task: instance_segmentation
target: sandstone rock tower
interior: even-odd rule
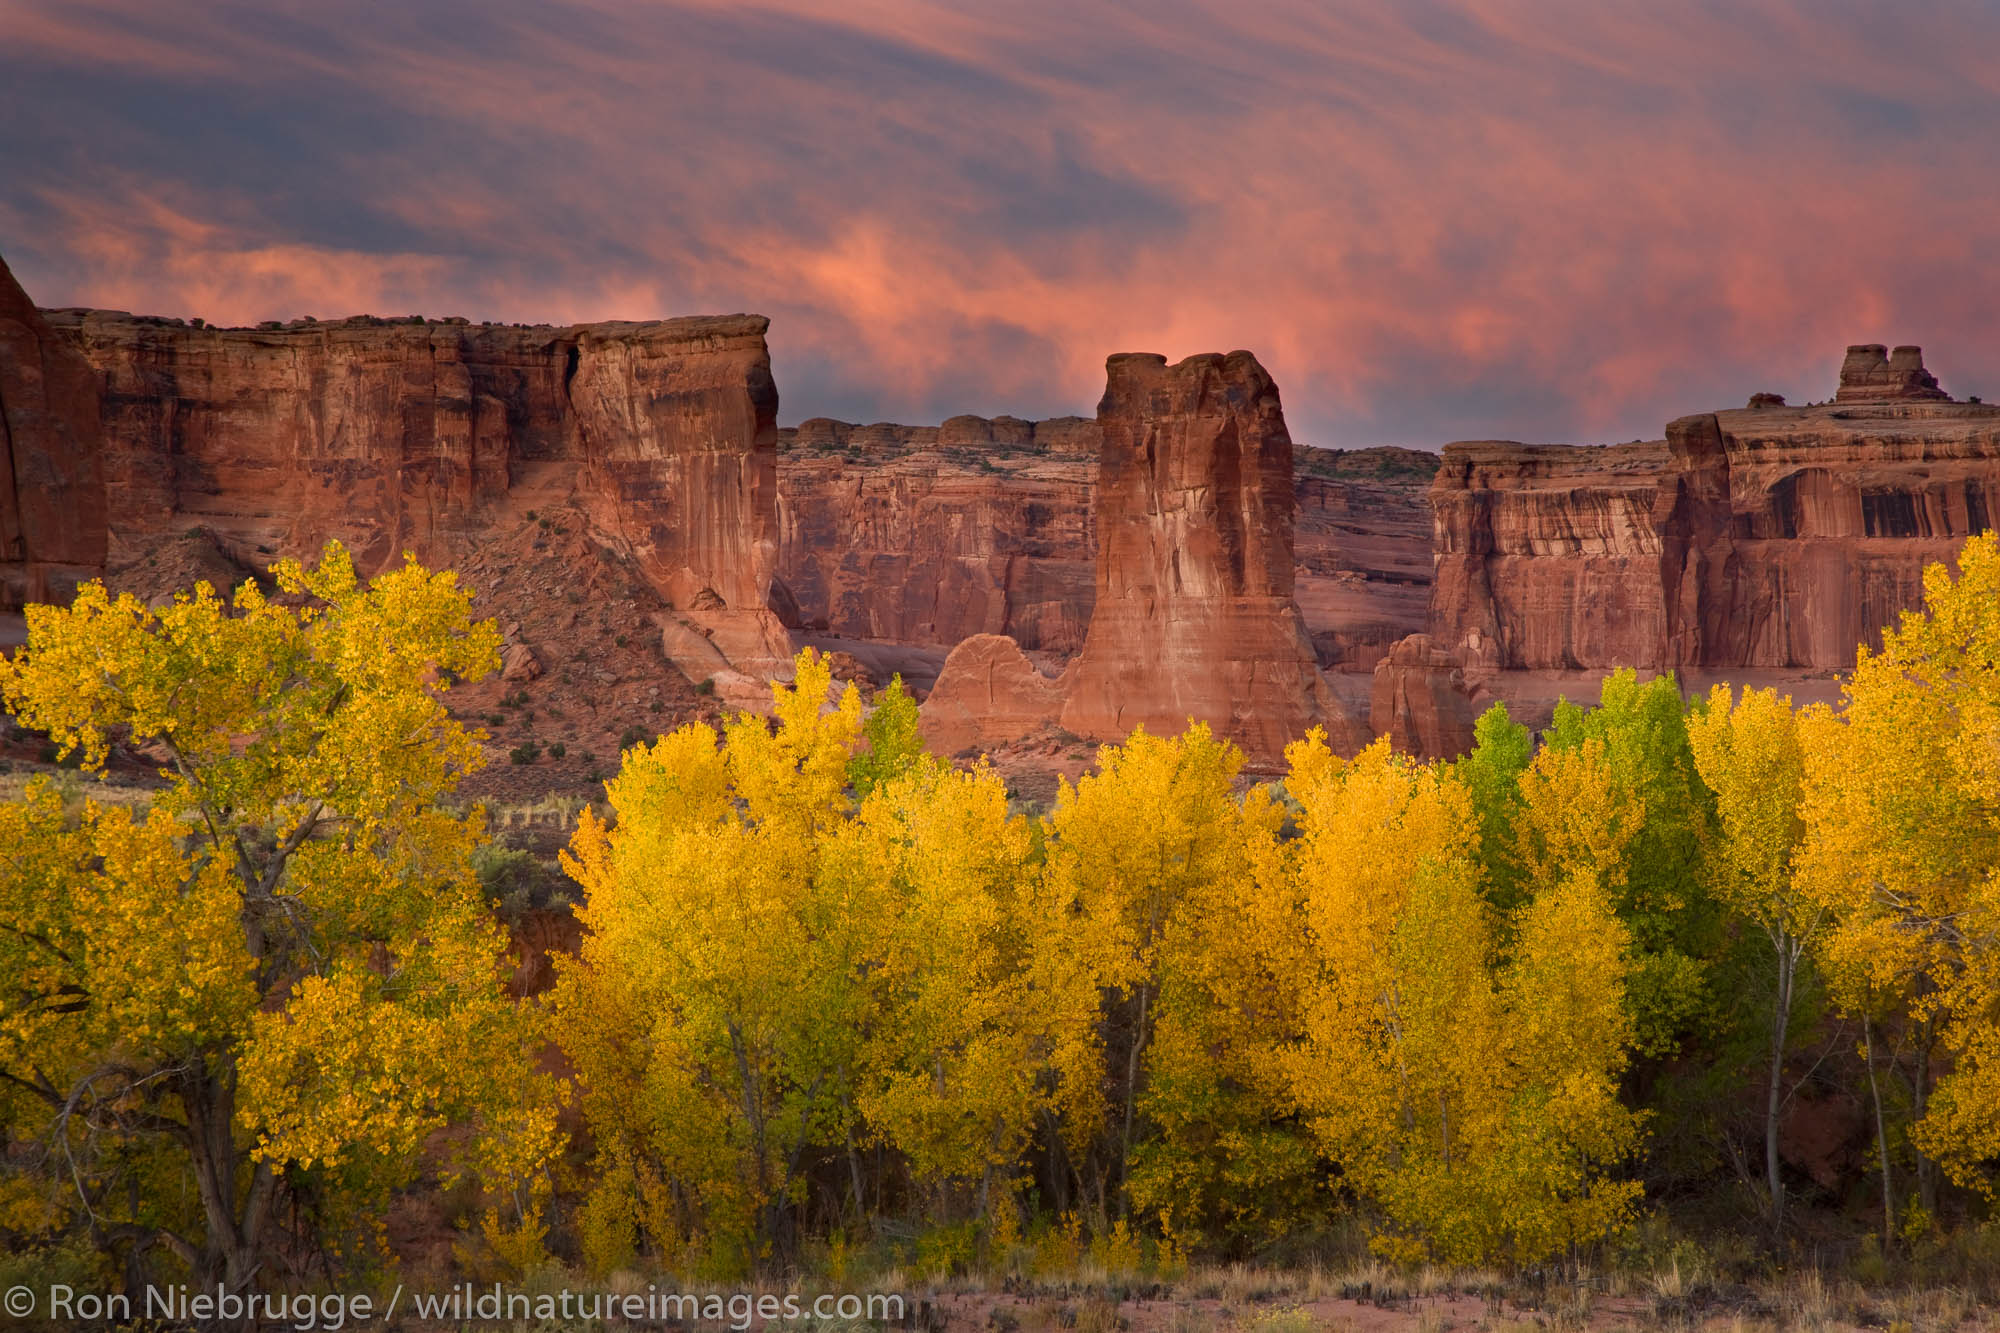
[[[1118,740],[1140,724],[1158,734],[1177,734],[1192,716],[1268,762],[1312,725],[1325,725],[1335,746],[1350,752],[1366,740],[1322,679],[1294,595],[1292,447],[1276,385],[1252,353],[1196,355],[1170,367],[1162,355],[1124,354],[1111,356],[1098,417],[1103,436],[1096,501],[1099,540],[1095,606],[1082,654],[1072,667],[1061,723],[1077,735]]]
[[[1892,352],[1880,344],[1849,345],[1842,365],[1836,397],[1837,402],[1880,400],[1949,400],[1950,396],[1941,388],[1935,376],[1924,367],[1921,348],[1914,345],[1899,345]]]

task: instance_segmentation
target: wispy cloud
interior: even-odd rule
[[[1759,388],[1822,397],[1848,340],[1922,341],[1949,387],[1976,392],[2000,350],[1989,259],[2000,237],[1988,187],[2000,162],[2000,12],[1972,3],[1901,8],[1779,0],[1681,0],[1641,7],[1555,0],[1352,0],[1348,3],[1047,0],[981,7],[889,0],[755,5],[568,0],[305,3],[301,0],[0,0],[0,248],[38,299],[245,321],[366,309],[557,321],[748,309],[768,312],[786,414],[926,421],[956,411],[1089,412],[1108,351],[1254,348],[1280,379],[1297,435],[1323,443],[1437,442],[1466,435],[1625,439]]]

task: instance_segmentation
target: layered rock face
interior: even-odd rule
[[[1095,537],[1091,500],[1098,443],[1097,423],[1076,417],[1033,422],[1012,418],[956,417],[937,427],[859,426],[816,418],[779,433],[777,512],[780,575],[808,627],[851,638],[948,645],[979,634],[1007,634],[1023,648],[1067,655],[1080,650],[1092,608]]]
[[[1836,404],[1792,408],[1770,405],[1676,420],[1661,442],[1594,448],[1534,447],[1493,441],[1448,445],[1433,489],[1437,578],[1430,607],[1430,633],[1454,650],[1476,639],[1496,646],[1502,669],[1547,671],[1597,668],[1839,670],[1851,668],[1857,643],[1878,643],[1881,629],[1921,599],[1921,569],[1950,555],[2000,509],[2000,408],[1943,400],[1912,347],[1891,358],[1869,346],[1850,353]],[[1878,362],[1900,379],[1872,380]]]
[[[1295,597],[1293,451],[1275,384],[1249,352],[1191,357],[1171,367],[1158,355],[1129,354],[1110,357],[1098,420],[1103,436],[1096,501],[1098,536],[1096,600],[1084,649],[1071,670],[1060,723],[1078,736],[1119,739],[1139,725],[1159,734],[1177,734],[1192,717],[1239,742],[1252,756],[1269,760],[1312,725],[1326,725],[1337,745],[1353,747],[1360,736],[1321,676]]]
[[[79,583],[102,574],[108,549],[96,382],[90,367],[67,342],[56,335],[0,260],[0,609],[17,608],[31,601],[67,600]]]
[[[1061,658],[1080,652],[1095,598],[1095,495],[1099,430],[1096,420],[959,417],[936,427],[848,424],[818,418],[779,432],[778,495],[779,577],[797,600],[802,624],[837,636],[949,647],[972,634],[1005,633],[1028,651]],[[1432,574],[1429,487],[1437,455],[1402,449],[1336,450],[1296,448],[1294,473],[1296,596],[1323,668],[1366,673],[1397,639],[1423,629]]]
[[[496,505],[539,497],[581,496],[599,525],[671,600],[688,605],[705,589],[733,608],[764,607],[775,568],[774,493],[777,398],[759,316],[552,328],[366,319],[227,331],[106,312],[60,311],[50,321],[94,368],[104,389],[105,483],[114,542],[136,542],[199,523],[253,556],[315,548],[328,537],[340,537],[367,568],[381,567],[409,548],[423,556],[446,532],[478,527]]]
[[[1426,491],[1438,467],[1438,455],[1393,447],[1346,451],[1302,448],[1294,450],[1295,527],[1294,531],[1295,595],[1323,670],[1366,674],[1402,638],[1423,630],[1434,573],[1431,551],[1432,518]]]
[[[626,564],[676,622],[709,640],[732,665],[755,676],[788,660],[790,643],[774,598],[777,397],[759,315],[559,327],[367,318],[232,330],[100,311],[51,311],[47,321],[61,342],[95,374],[103,411],[103,517],[113,564],[128,563],[184,532],[200,528],[236,563],[256,569],[283,555],[312,556],[328,538],[340,538],[370,572],[412,553],[433,564],[454,562],[544,510],[578,514],[604,558]]]

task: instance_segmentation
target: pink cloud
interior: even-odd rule
[[[1973,7],[1906,10],[1891,24],[1781,0],[1612,7],[1579,3],[1170,3],[1141,7],[1045,2],[975,9],[889,0],[845,4],[490,3],[349,10],[97,0],[58,8],[0,0],[11,41],[0,70],[57,71],[78,99],[139,82],[158,90],[159,149],[129,120],[102,121],[122,142],[110,161],[59,148],[67,107],[28,107],[52,132],[0,191],[0,243],[47,299],[240,320],[367,308],[551,321],[753,309],[770,314],[787,419],[819,412],[930,420],[950,411],[1089,411],[1108,351],[1254,348],[1274,369],[1300,436],[1327,443],[1432,442],[1469,434],[1623,438],[1760,388],[1820,397],[1848,340],[1923,341],[1950,387],[1974,391],[2000,345],[1980,282],[2000,229],[1981,184],[1999,164],[2000,80],[1981,54],[2000,33],[2000,17]],[[235,120],[264,174],[175,153],[176,97]]]

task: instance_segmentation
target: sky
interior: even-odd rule
[[[1667,419],[1775,390],[1797,402],[1830,397],[1845,344],[1919,342],[1948,391],[2000,393],[2000,2],[1837,0],[1041,0],[695,3],[631,0],[0,0],[0,253],[38,302],[240,322],[363,313],[562,323],[750,310],[767,314],[782,417],[925,423],[963,412],[1034,417],[1094,411],[1108,353],[1253,350],[1278,380],[1295,439],[1331,448],[1497,438],[1582,442],[1657,438]]]

